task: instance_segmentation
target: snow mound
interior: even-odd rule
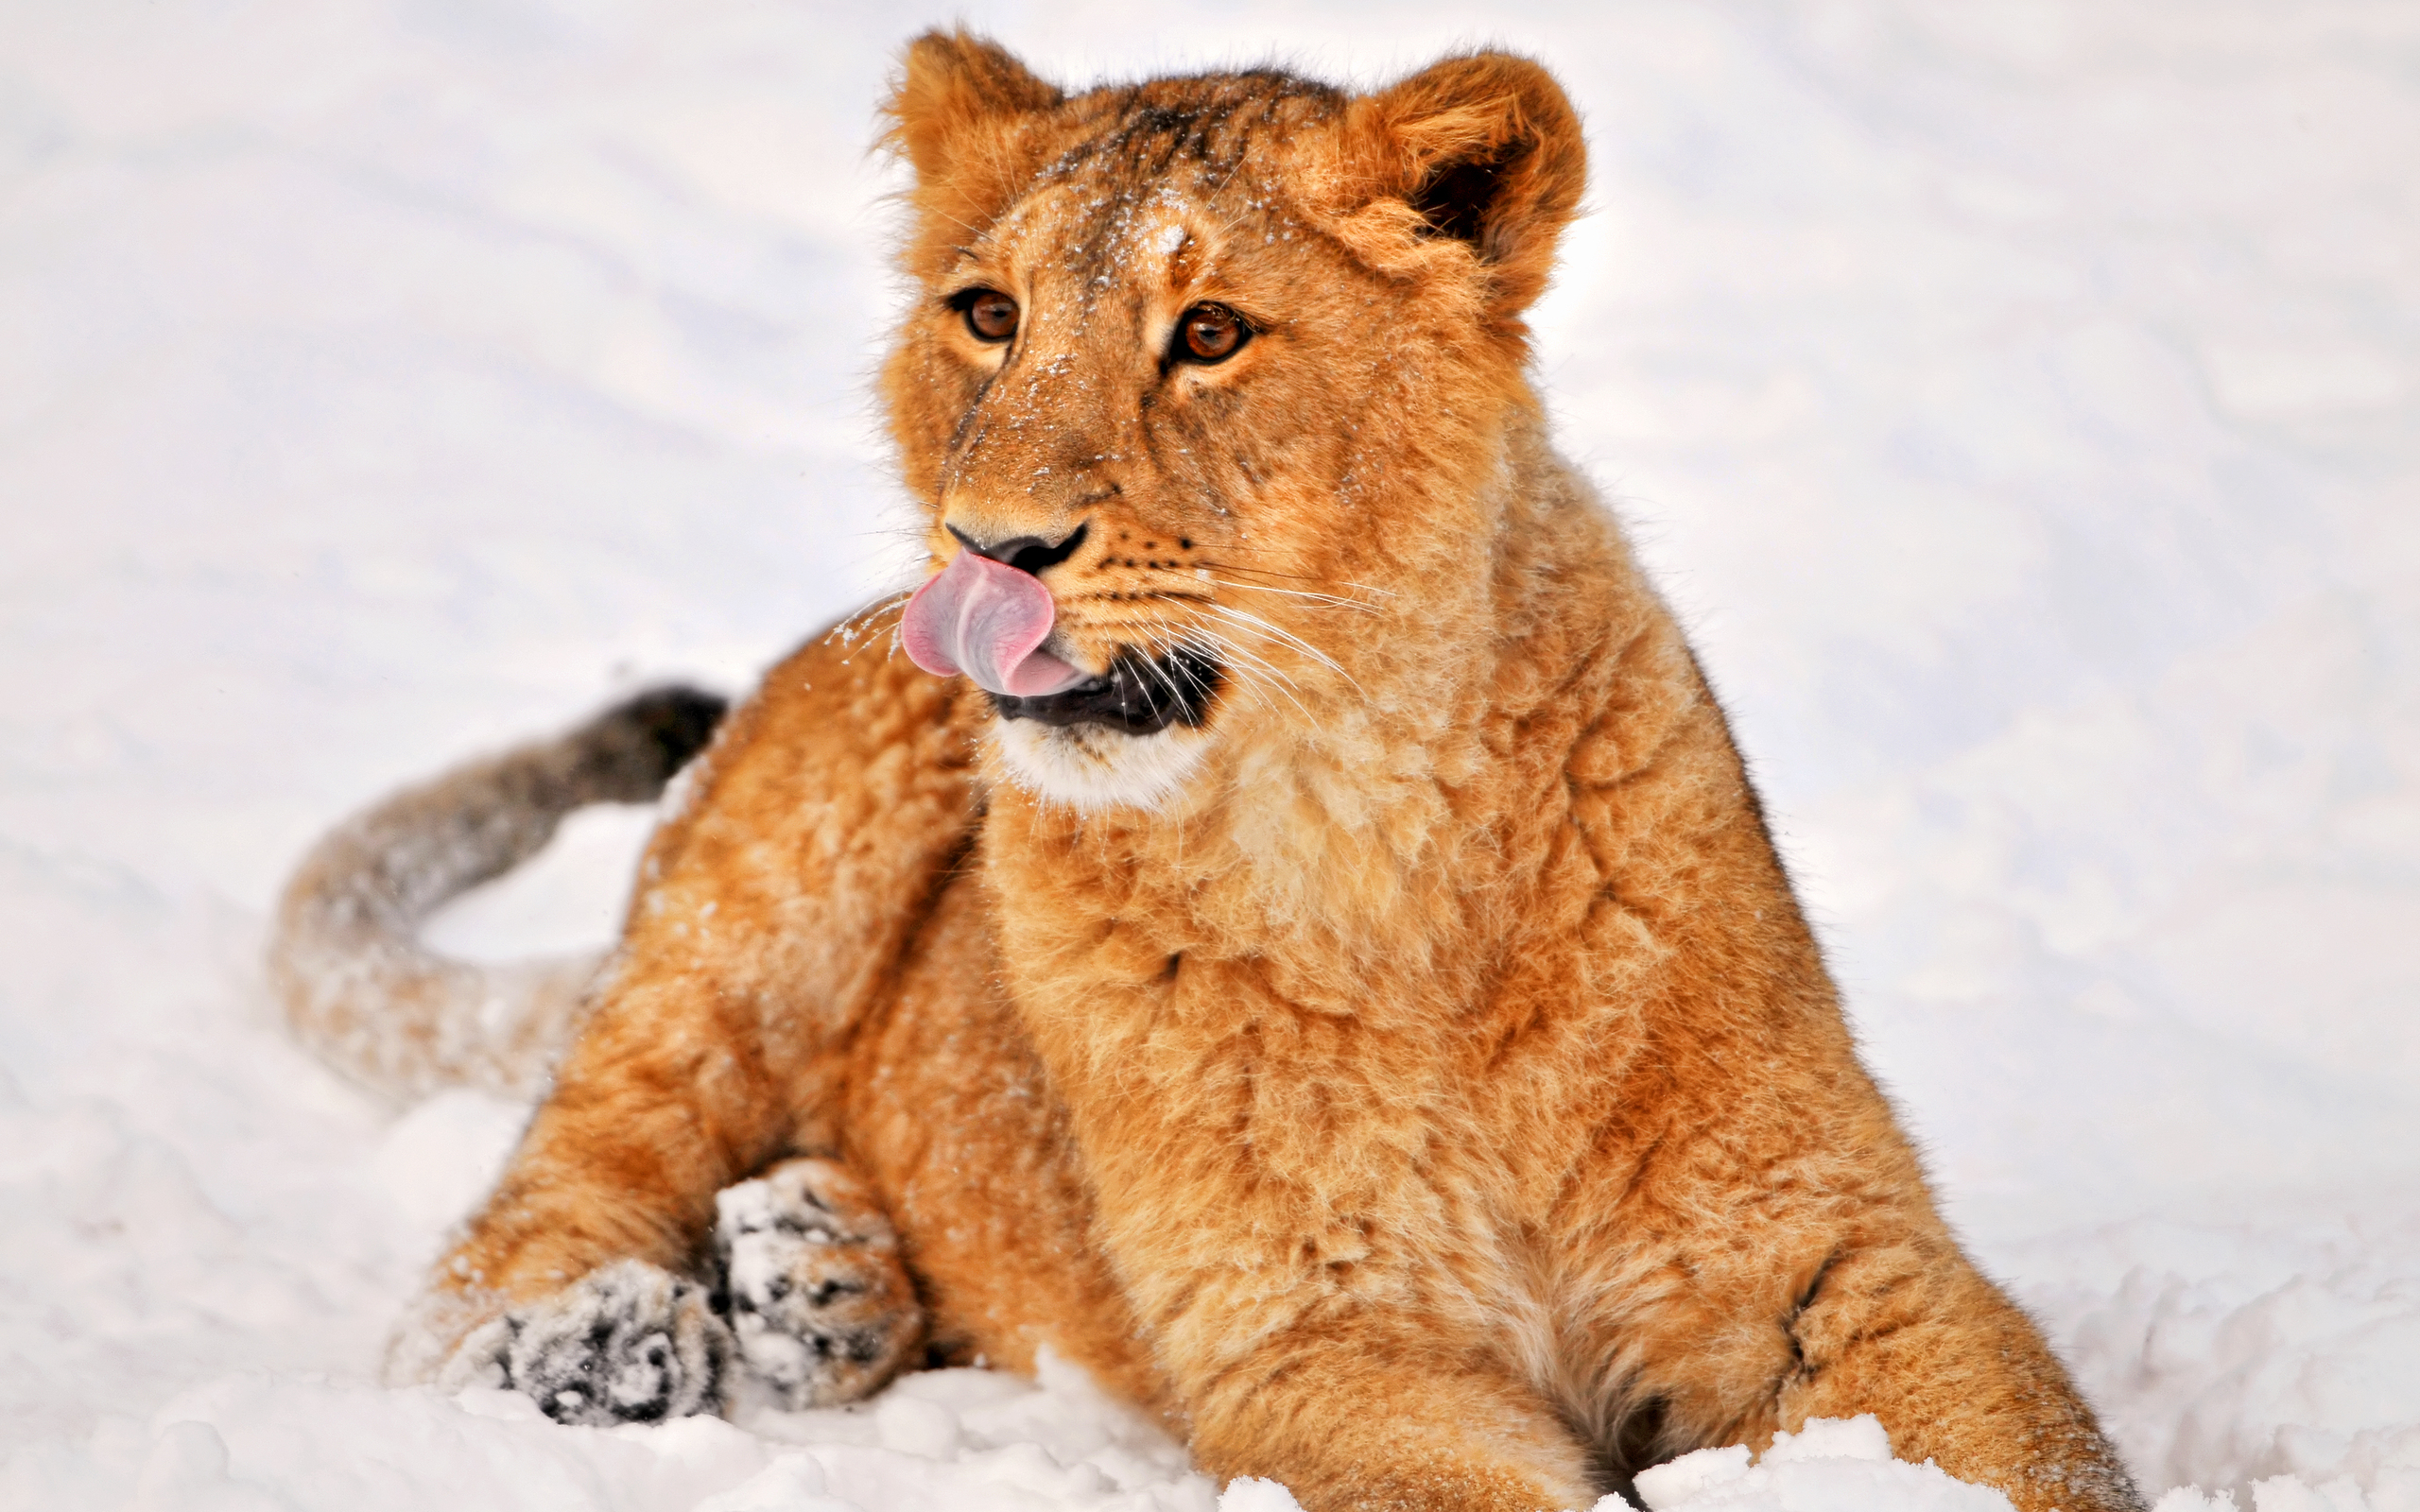
[[[2277,1477],[2252,1483],[2253,1512],[2401,1512],[2414,1504],[2410,1497],[2393,1491],[2367,1497],[2352,1478],[2346,1475],[2314,1487],[2293,1477]],[[2205,1496],[2198,1486],[2180,1486],[2171,1489],[2154,1503],[2153,1512],[2238,1512],[2238,1503],[2228,1490]]]
[[[1648,1512],[2008,1512],[2011,1503],[1999,1492],[1955,1480],[1928,1462],[1917,1465],[1893,1459],[1887,1432],[1872,1415],[1844,1419],[1810,1419],[1796,1435],[1781,1434],[1754,1465],[1746,1447],[1701,1450],[1638,1473],[1635,1485]],[[1620,1498],[1607,1497],[1597,1512],[1620,1512]]]
[[[2327,1500],[2364,1492],[2375,1508],[2420,1509],[2420,1223],[2273,1222],[2261,1228],[2144,1221],[2027,1246],[2020,1262],[2034,1280],[2026,1296],[2055,1336],[2068,1340],[2083,1385],[2102,1405],[2105,1422],[2147,1485],[2250,1488],[2264,1512],[2336,1505]],[[2307,1491],[2322,1502],[2292,1501]]]
[[[243,1373],[177,1396],[142,1427],[113,1418],[79,1448],[15,1457],[0,1472],[0,1505],[221,1512],[321,1507],[357,1512],[446,1512],[464,1507],[534,1507],[555,1512],[1212,1512],[1219,1501],[1209,1481],[1190,1469],[1183,1450],[1138,1415],[1100,1395],[1076,1370],[1046,1361],[1037,1384],[977,1369],[913,1375],[870,1409],[761,1414],[740,1426],[708,1416],[608,1430],[560,1426],[517,1393],[473,1389],[451,1399],[426,1388],[393,1390],[317,1376]]]

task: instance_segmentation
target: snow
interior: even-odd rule
[[[439,1507],[532,1507],[631,1512],[838,1512],[847,1507],[1015,1512],[1049,1507],[1121,1512],[1212,1512],[1217,1496],[1164,1435],[1061,1368],[1038,1386],[993,1372],[956,1370],[911,1377],[870,1413],[769,1414],[743,1429],[708,1416],[612,1430],[559,1427],[518,1393],[476,1390],[449,1400],[429,1390],[394,1391],[321,1376],[233,1375],[182,1394],[163,1408],[147,1445],[138,1435],[108,1445],[125,1456],[113,1480],[42,1479],[60,1462],[20,1458],[11,1505],[197,1509],[340,1506],[376,1512]]]
[[[804,632],[911,574],[903,515],[863,394],[893,292],[880,259],[889,170],[863,152],[888,60],[912,28],[960,14],[1066,79],[1269,57],[1370,81],[1480,37],[1547,58],[1582,105],[1595,150],[1591,208],[1539,318],[1542,370],[1565,443],[1616,494],[1725,696],[1876,1064],[1926,1144],[1947,1209],[1986,1263],[2038,1313],[2165,1512],[2392,1512],[2420,1502],[2420,11],[2391,2],[1541,4],[1490,18],[1441,4],[883,7],[706,0],[89,0],[0,13],[0,1506],[55,1507],[1285,1508],[1281,1486],[1212,1487],[1166,1439],[1066,1372],[914,1376],[869,1409],[596,1432],[539,1421],[518,1399],[375,1387],[380,1341],[444,1228],[484,1188],[527,1109],[459,1092],[393,1116],[287,1045],[257,980],[265,918],[285,868],[335,818],[403,781],[565,722],[642,680],[684,674],[734,689]],[[494,960],[605,941],[645,816],[582,816],[536,867],[440,921],[447,946]],[[1675,1506],[1982,1506],[1991,1495],[1833,1441],[1824,1454],[1669,1467]]]
[[[1917,1466],[1893,1459],[1888,1433],[1871,1414],[1848,1419],[1810,1419],[1797,1435],[1781,1435],[1754,1464],[1744,1447],[1701,1450],[1640,1473],[1636,1486],[1648,1512],[1863,1512],[1881,1506],[1911,1512],[2009,1512],[2009,1501],[1996,1491],[1957,1481],[1928,1462]],[[1601,1512],[1618,1512],[1600,1502]]]

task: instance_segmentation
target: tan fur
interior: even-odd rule
[[[1121,649],[1215,648],[1226,679],[1175,780],[1121,804],[1127,734],[1002,732],[984,695],[891,654],[889,610],[783,662],[722,734],[648,852],[641,890],[593,1013],[496,1194],[440,1270],[424,1314],[441,1349],[481,1319],[623,1259],[695,1267],[720,1188],[795,1152],[838,1154],[891,1213],[942,1357],[1026,1368],[1046,1344],[1168,1418],[1210,1474],[1277,1477],[1308,1507],[1582,1508],[1631,1469],[1699,1445],[1765,1442],[1809,1418],[1876,1413],[1901,1453],[2003,1488],[2025,1512],[2137,1506],[2122,1469],[2037,1332],[1958,1250],[1852,1041],[1714,699],[1604,507],[1548,446],[1521,323],[1584,180],[1578,121],[1547,75],[1518,58],[1473,55],[1360,98],[1276,73],[1201,77],[1064,96],[987,43],[937,33],[915,43],[893,101],[893,139],[918,174],[904,265],[915,287],[883,381],[908,487],[927,507],[937,566],[970,538],[1088,536],[1082,551],[1048,570],[1061,656],[1098,671]],[[1204,300],[1232,305],[1259,329],[1225,364],[1162,366],[1177,316]],[[976,284],[1013,295],[1025,320],[1013,344],[986,347],[944,301]]]

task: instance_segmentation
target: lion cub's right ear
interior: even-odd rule
[[[908,48],[903,68],[883,112],[891,121],[883,144],[908,159],[918,180],[910,198],[922,220],[908,254],[920,271],[923,253],[944,249],[993,219],[1041,165],[1049,141],[1041,117],[1065,100],[1062,91],[1038,77],[998,44],[962,30],[935,30],[918,37]]]

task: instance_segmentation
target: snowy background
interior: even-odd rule
[[[2420,6],[2348,3],[1569,4],[1502,10],[1412,3],[808,5],[720,0],[6,0],[0,4],[0,1503],[11,1507],[1209,1508],[1216,1492],[1163,1440],[1064,1378],[917,1377],[865,1412],[599,1434],[532,1421],[517,1400],[386,1392],[370,1383],[382,1333],[446,1226],[476,1196],[524,1110],[460,1094],[394,1116],[317,1069],[279,1035],[255,964],[283,869],[341,813],[469,753],[553,728],[638,681],[682,673],[736,690],[790,643],[905,572],[900,508],[863,393],[893,293],[882,264],[890,170],[864,154],[890,60],[912,29],[961,14],[1063,80],[1275,58],[1370,84],[1476,40],[1528,49],[1559,70],[1588,118],[1595,180],[1539,327],[1563,440],[1619,501],[1726,696],[1876,1063],[1924,1139],[1954,1221],[2050,1329],[2152,1491],[2190,1483],[2269,1512],[2420,1508]],[[535,869],[443,921],[451,946],[496,955],[605,939],[644,814],[580,821]],[[1950,1505],[1952,1487],[1851,1457],[1772,1464],[1703,1494],[1781,1506],[1791,1475],[1871,1473],[1841,1505]],[[1274,1488],[1242,1486],[1230,1512],[1282,1507]]]

